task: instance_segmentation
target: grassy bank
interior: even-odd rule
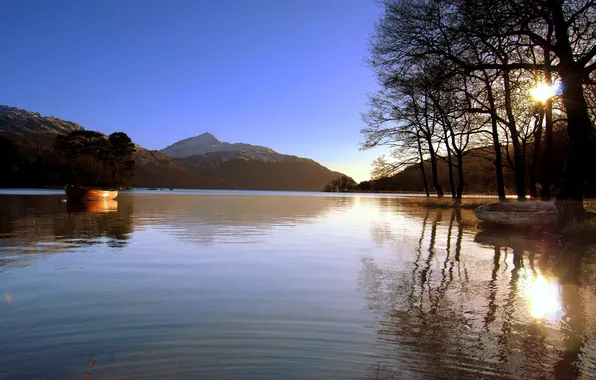
[[[554,232],[556,236],[565,241],[570,243],[581,244],[596,244],[596,199],[590,199],[585,201],[585,206],[588,211],[589,215],[588,219],[584,222],[570,225],[558,232]],[[456,202],[451,198],[436,198],[414,197],[404,199],[403,203],[414,206],[426,207],[430,209],[463,209],[472,210],[480,206],[488,203],[497,202],[498,200],[494,198],[464,198],[460,202]],[[476,227],[480,226],[480,221],[476,221]]]
[[[420,206],[437,209],[444,208],[474,209],[484,204],[498,201],[498,199],[492,198],[463,198],[459,203],[449,197],[439,198],[413,197],[404,199],[405,204]]]
[[[424,197],[413,197],[404,199],[404,203],[414,205],[423,206],[431,208],[451,208],[474,209],[482,205],[489,203],[498,202],[498,198],[490,197],[463,198],[460,202],[456,202],[450,197],[437,198],[433,197],[428,198]],[[586,209],[590,213],[592,221],[596,219],[596,199],[587,199],[584,203]],[[515,199],[508,199],[508,201],[514,202],[518,201]],[[533,201],[536,199],[527,199]]]

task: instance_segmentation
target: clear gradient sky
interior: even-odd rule
[[[0,103],[77,122],[88,129],[104,132],[124,131],[136,142],[149,149],[160,149],[178,140],[208,131],[224,141],[266,145],[281,153],[308,157],[360,180],[368,179],[371,160],[384,152],[376,151],[359,152],[361,122],[360,113],[366,111],[366,94],[377,89],[372,71],[365,64],[368,40],[381,9],[371,0],[32,0],[4,0],[1,7],[3,15],[0,32]]]

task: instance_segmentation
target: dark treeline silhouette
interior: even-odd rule
[[[27,139],[16,136],[9,137],[0,135],[0,187],[30,187],[63,186],[67,184],[91,186],[114,187],[123,187],[128,186],[134,172],[135,163],[133,157],[135,146],[127,135],[122,132],[113,133],[108,136],[98,132],[83,130],[77,130],[65,135],[55,135],[39,139]]]
[[[449,187],[453,198],[460,199],[465,188],[466,157],[474,147],[492,147],[493,191],[505,199],[506,171],[512,172],[514,190],[520,200],[525,200],[527,193],[549,199],[554,195],[551,190],[555,187],[561,225],[586,218],[583,201],[586,185],[594,175],[596,150],[594,140],[596,49],[596,2],[584,0],[555,1],[535,0],[450,1],[446,0],[381,0],[384,12],[376,26],[371,43],[370,63],[382,89],[370,97],[370,109],[362,116],[368,126],[362,131],[365,137],[362,148],[366,149],[381,145],[393,147],[391,157],[382,157],[375,162],[374,177],[391,175],[417,163],[427,188],[442,197],[446,189],[439,179],[439,162],[446,162]],[[564,145],[562,160],[554,148]]]
[[[324,192],[347,192],[352,190],[356,188],[357,184],[354,179],[345,175],[341,175],[334,179],[329,182],[323,189]]]
[[[463,176],[462,194],[497,194],[496,185],[496,175],[494,169],[494,152],[491,147],[472,148],[463,158],[463,165],[466,169]],[[425,178],[422,177],[419,163],[413,164],[394,174],[376,176],[372,179],[360,183],[353,189],[358,191],[389,192],[430,192],[428,185],[431,181],[431,164],[430,160],[424,160],[424,166]],[[555,158],[554,163],[550,168],[549,174],[556,178],[560,178],[563,172],[566,139],[563,133],[555,133],[551,155]],[[509,151],[503,153],[502,160],[504,189],[507,194],[515,194],[515,174],[514,169],[507,157],[511,156],[513,152]],[[445,157],[439,156],[437,164],[437,177],[445,192],[450,194],[458,189],[451,187],[450,182],[451,176],[449,170],[449,164]],[[540,197],[542,184],[537,181],[532,181],[528,173],[526,180],[526,189],[532,197]],[[542,172],[544,164],[538,160],[534,172]],[[534,143],[530,142],[526,144],[526,150],[533,150]],[[527,157],[526,164],[528,168],[533,165],[531,157]],[[592,189],[589,195],[595,194]]]

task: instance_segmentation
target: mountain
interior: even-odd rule
[[[210,133],[204,133],[200,135],[179,141],[161,150],[161,153],[174,157],[181,163],[188,167],[192,167],[196,172],[212,178],[218,178],[234,185],[236,189],[259,190],[281,190],[320,191],[329,181],[343,174],[331,170],[310,159],[279,153],[268,147],[243,143],[236,143],[222,142]]]
[[[55,117],[42,117],[39,113],[23,110],[18,108],[0,105],[0,132],[17,134],[23,136],[29,136],[35,134],[65,134],[77,130],[81,130],[84,128],[73,122],[65,121]]]
[[[49,116],[44,117],[37,113],[13,107],[0,105],[0,138],[7,138],[17,147],[22,158],[21,169],[28,171],[27,173],[20,173],[21,181],[16,183],[9,181],[8,183],[14,186],[54,186],[63,185],[58,178],[44,178],[44,173],[35,173],[31,172],[34,163],[39,155],[51,155],[54,142],[58,135],[85,129],[80,125],[76,123]],[[190,187],[229,188],[231,185],[217,179],[207,178],[200,174],[194,172],[177,161],[158,152],[153,152],[136,145],[137,150],[134,154],[136,164],[134,181],[134,185],[141,187]],[[24,178],[42,177],[38,179],[24,180]]]
[[[269,147],[240,143],[236,143],[222,142],[210,133],[204,133],[200,135],[181,140],[161,150],[162,153],[171,157],[180,158],[209,153],[220,153],[219,157],[226,158],[230,158],[235,157],[237,153],[242,153],[242,157],[273,161],[282,161],[287,157],[294,157],[277,153]],[[222,155],[221,153],[228,153]]]
[[[235,189],[254,190],[285,190],[308,191],[320,191],[327,183],[343,174],[333,171],[310,159],[287,156],[282,160],[256,159],[238,152],[234,157],[222,157],[216,153],[202,154],[178,159],[179,162],[194,169],[196,173],[200,173],[213,178],[218,178],[234,185]]]
[[[235,189],[235,185],[219,178],[206,175],[187,166],[175,159],[166,156],[162,153],[158,151],[151,151],[138,146],[134,156],[136,165],[135,172],[132,182],[132,187],[142,187],[157,188],[161,187],[172,188],[220,189]]]
[[[160,151],[151,151],[137,145],[134,155],[136,166],[132,183],[133,187],[162,187],[212,189],[294,190],[313,191],[320,191],[328,182],[342,174],[330,170],[312,160],[278,153],[267,147],[238,143],[221,142],[211,134],[205,134],[180,141]],[[44,175],[42,166],[34,163],[39,160],[40,154],[50,156],[55,153],[52,149],[56,136],[85,129],[78,124],[53,117],[44,117],[37,113],[11,107],[0,105],[0,137],[10,140],[19,149],[19,156],[23,157],[21,168],[28,173],[21,173],[20,178],[28,178],[21,183],[7,182],[12,186],[61,186],[63,180],[54,175]],[[33,167],[42,172],[31,172]]]

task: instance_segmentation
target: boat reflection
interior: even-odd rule
[[[63,202],[62,197],[57,195],[23,196],[9,196],[0,199],[0,252],[5,251],[11,254],[0,254],[0,268],[20,267],[34,263],[35,259],[31,254],[49,254],[65,252],[72,248],[83,246],[105,244],[110,247],[118,248],[127,245],[134,228],[133,213],[133,198],[124,196],[120,200],[85,202]]]
[[[102,200],[98,201],[67,201],[67,213],[80,212],[97,213],[114,212],[118,211],[118,200]]]

